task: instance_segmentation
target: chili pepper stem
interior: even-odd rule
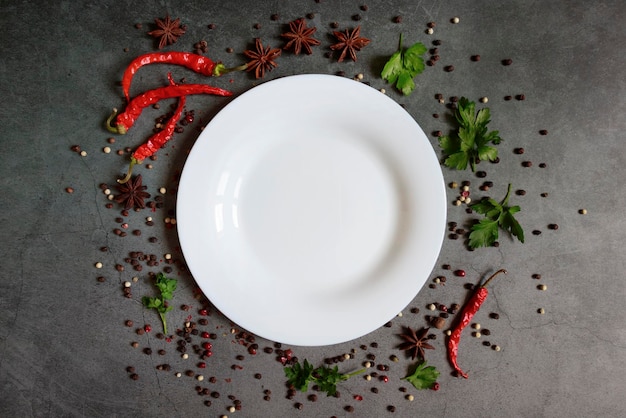
[[[231,72],[242,71],[246,70],[248,65],[247,64],[243,64],[239,66],[230,68],[227,68],[224,64],[220,63],[215,66],[215,67],[213,71],[213,76],[219,76],[230,73]]]
[[[493,279],[497,276],[502,273],[507,274],[507,273],[506,269],[500,269],[493,274],[485,281],[481,287],[486,287],[492,279]]]
[[[140,162],[134,158],[132,158],[126,175],[125,177],[121,179],[117,179],[118,184],[123,184],[129,181],[132,175],[133,168],[135,164],[140,164]]]
[[[120,134],[126,134],[127,131],[125,127],[121,126],[113,126],[112,123],[118,112],[118,108],[113,108],[111,115],[107,118],[106,123],[107,130],[111,132],[111,133]]]

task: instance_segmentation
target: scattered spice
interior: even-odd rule
[[[404,332],[399,336],[405,341],[398,346],[398,349],[408,351],[412,359],[418,358],[424,359],[425,349],[435,349],[432,345],[428,343],[428,335],[429,328],[423,328],[417,331],[409,327],[404,327]]]
[[[150,35],[159,39],[158,49],[161,49],[168,45],[174,44],[178,39],[181,36],[186,32],[186,27],[180,24],[180,18],[172,20],[168,14],[164,19],[155,18],[155,22],[158,28],[147,33]]]
[[[342,62],[348,54],[353,61],[356,62],[357,58],[356,52],[360,51],[364,47],[370,43],[369,39],[360,36],[361,26],[359,26],[351,31],[347,29],[343,32],[339,32],[337,31],[333,32],[334,37],[336,38],[338,42],[330,46],[330,49],[334,51],[341,50],[341,53],[336,62]]]
[[[264,77],[266,71],[270,71],[278,66],[275,61],[281,54],[281,49],[272,49],[270,46],[264,47],[260,38],[255,38],[255,50],[245,50],[244,55],[250,59],[247,65],[247,71],[249,72],[254,71],[256,80],[257,79]]]
[[[117,203],[124,204],[124,208],[127,210],[136,208],[141,209],[145,208],[145,200],[151,196],[148,192],[144,191],[148,188],[142,184],[142,175],[138,175],[131,178],[126,182],[117,186],[120,194],[116,196],[115,200]]]
[[[280,35],[282,37],[289,40],[288,41],[283,49],[288,50],[292,50],[294,54],[299,55],[303,48],[308,55],[312,54],[312,46],[316,46],[320,45],[320,41],[314,38],[313,35],[316,31],[318,29],[314,27],[308,28],[305,20],[301,18],[289,23],[289,31]]]

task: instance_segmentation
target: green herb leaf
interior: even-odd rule
[[[426,366],[426,361],[418,363],[412,373],[402,379],[402,380],[406,380],[419,390],[432,388],[440,374],[434,366]]]
[[[519,206],[508,207],[508,202],[511,192],[512,187],[509,183],[506,196],[500,203],[490,198],[486,198],[471,205],[472,210],[486,216],[472,227],[469,237],[469,247],[476,248],[486,246],[491,246],[498,238],[499,229],[502,228],[523,243],[524,241],[524,232],[521,226],[514,216],[517,213],[521,210]]]
[[[321,366],[316,369],[314,373],[316,377],[316,381],[320,387],[321,390],[327,393],[328,396],[332,396],[336,394],[337,390],[336,385],[339,381],[345,380],[343,375],[338,371],[338,367],[336,366],[333,368]]]
[[[399,48],[390,58],[385,65],[381,73],[381,77],[388,82],[395,85],[397,89],[401,91],[404,95],[408,95],[415,89],[415,85],[413,78],[424,70],[425,66],[422,56],[428,49],[421,43],[417,42],[404,51],[402,45],[402,35],[400,35]]]
[[[284,367],[285,374],[288,379],[288,384],[293,386],[297,390],[304,392],[308,389],[308,384],[312,382],[318,385],[322,391],[326,392],[328,396],[332,396],[336,394],[337,390],[336,383],[346,380],[355,375],[364,372],[365,368],[357,371],[345,374],[340,373],[337,366],[333,367],[323,366],[313,369],[313,366],[305,359],[302,366],[298,362],[290,367]]]
[[[499,135],[498,131],[488,131],[487,125],[490,121],[490,112],[488,108],[480,109],[476,114],[475,107],[475,103],[462,96],[458,103],[458,106],[455,112],[455,117],[459,125],[457,132],[449,136],[443,136],[439,138],[439,144],[443,151],[444,155],[444,165],[457,170],[464,170],[469,165],[473,172],[475,169],[475,165],[478,161],[485,160],[493,161],[497,159],[498,155],[497,149],[489,144],[498,145],[502,140]]]
[[[165,313],[166,313],[172,310],[172,306],[170,306],[165,302],[173,298],[173,293],[176,289],[177,285],[177,280],[168,278],[162,273],[157,273],[155,285],[160,291],[160,297],[149,297],[145,296],[142,298],[142,302],[145,307],[149,309],[154,309],[158,312],[163,324],[164,333],[167,334],[167,325],[165,317]]]
[[[498,238],[498,228],[499,228],[497,220],[493,220],[486,218],[480,221],[479,223],[472,226],[472,231],[469,237],[469,246],[472,248],[484,247],[489,246],[495,242]]]
[[[303,392],[307,391],[309,382],[312,378],[313,366],[305,359],[302,367],[299,363],[295,363],[293,366],[284,368],[284,371],[288,379],[288,384],[292,385],[298,390]]]

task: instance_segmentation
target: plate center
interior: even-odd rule
[[[312,291],[334,290],[364,280],[385,258],[393,241],[398,220],[398,199],[392,175],[377,154],[366,145],[349,139],[304,133],[293,139],[276,142],[254,160],[243,179],[239,196],[239,227],[253,254],[276,280],[287,286],[296,282],[299,287]]]

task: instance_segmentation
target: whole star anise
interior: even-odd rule
[[[142,209],[145,208],[145,204],[144,200],[150,197],[149,193],[145,192],[147,186],[142,185],[142,175],[138,175],[126,182],[117,186],[120,193],[116,196],[115,200],[117,203],[124,204],[126,210],[134,208],[138,208]]]
[[[282,54],[280,49],[273,49],[269,46],[264,48],[260,39],[256,37],[255,42],[255,50],[245,50],[243,54],[251,60],[247,64],[246,71],[255,71],[255,78],[259,79],[265,76],[265,70],[270,71],[278,65],[273,61]]]
[[[398,346],[399,349],[408,351],[412,359],[414,359],[419,356],[422,359],[424,359],[424,349],[435,349],[432,345],[428,343],[429,339],[427,335],[429,328],[423,328],[418,331],[416,331],[409,327],[404,327],[404,332],[399,336],[405,341]]]
[[[283,49],[288,50],[293,50],[294,54],[299,55],[303,47],[307,54],[312,54],[312,50],[311,46],[315,46],[320,45],[320,41],[312,37],[317,29],[314,27],[308,28],[305,20],[301,18],[289,23],[289,32],[281,34],[281,37],[289,39]]]
[[[348,53],[352,61],[357,61],[356,51],[359,51],[370,43],[370,40],[366,38],[360,37],[360,26],[351,31],[347,29],[343,32],[332,32],[338,42],[330,47],[331,50],[342,50],[342,51],[337,61],[342,62]]]
[[[174,44],[178,39],[181,36],[186,32],[186,26],[181,25],[179,17],[172,21],[168,13],[164,19],[155,18],[155,22],[158,28],[152,31],[148,32],[148,34],[156,38],[160,38],[158,48],[161,49],[167,45]]]

